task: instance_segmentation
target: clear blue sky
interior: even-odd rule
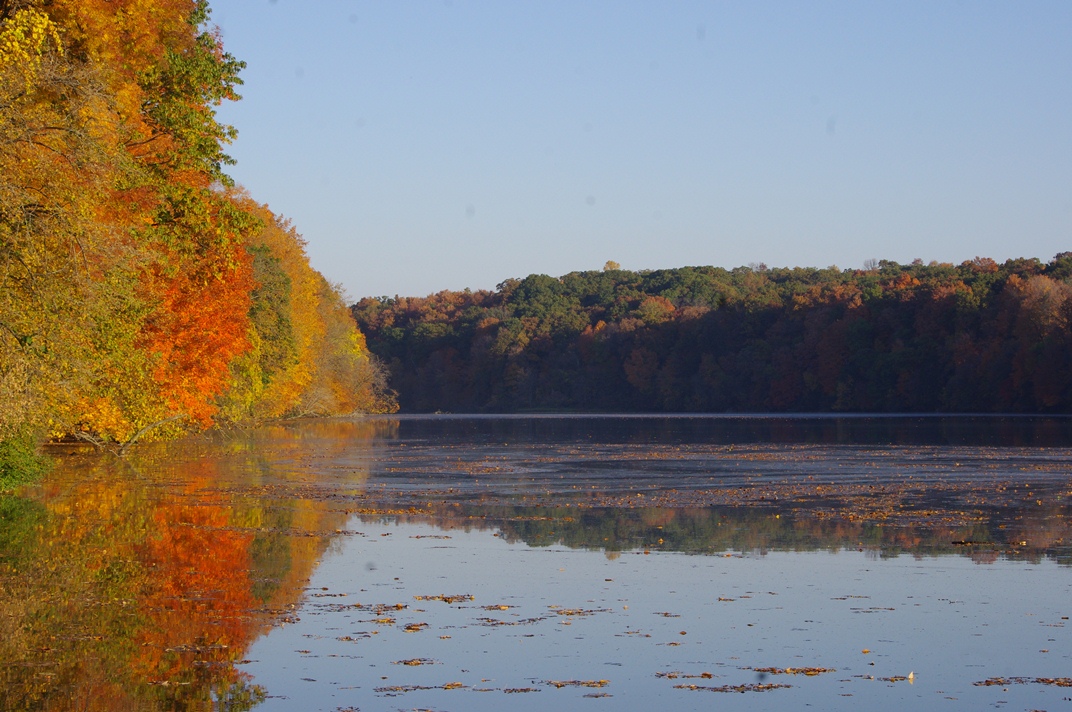
[[[491,288],[506,278],[594,269],[613,259],[629,270],[693,265],[860,266],[867,258],[960,262],[975,256],[1043,258],[1072,248],[1072,2],[866,2],[668,2],[521,0],[472,1],[211,0],[227,51],[248,63],[242,101],[220,108],[220,118],[239,128],[231,174],[257,199],[291,220],[305,237],[313,265],[355,298],[370,295],[425,295],[442,289]]]

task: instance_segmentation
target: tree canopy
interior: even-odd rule
[[[224,152],[236,129],[217,121],[215,107],[236,97],[243,63],[224,51],[204,0],[0,0],[0,400],[0,440],[35,432],[125,443],[147,434],[164,435],[213,423],[215,419],[391,408],[377,381],[375,364],[346,312],[339,292],[309,267],[298,233],[232,185],[223,168],[233,161]]]
[[[987,257],[954,264],[877,262],[868,269],[739,267],[731,270],[704,266],[637,272],[615,269],[505,280],[493,291],[442,292],[422,298],[365,298],[351,308],[373,351],[387,362],[403,409],[418,411],[527,411],[540,410],[746,412],[854,411],[859,412],[1071,412],[1072,402],[1072,253],[1062,253],[1046,264],[1036,259],[1012,259],[1000,265]]]

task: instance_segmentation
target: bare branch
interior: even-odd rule
[[[138,431],[129,439],[121,445],[118,450],[118,455],[121,457],[125,456],[126,450],[145,434],[150,431],[165,424],[179,420],[188,417],[183,413],[179,413],[164,419],[145,426]]]

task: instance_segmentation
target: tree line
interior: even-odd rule
[[[503,281],[495,290],[445,291],[422,298],[369,297],[350,307],[373,352],[386,362],[402,408],[409,411],[517,412],[546,410],[684,412],[1007,412],[1068,413],[1072,409],[1072,254],[1066,252],[1045,263],[1037,259],[994,260],[980,257],[960,264],[878,261],[859,269],[687,267],[648,271],[621,270],[612,262],[602,271],[573,272],[558,278],[541,275]]]
[[[291,225],[233,185],[223,169],[234,161],[224,152],[236,129],[216,121],[215,106],[236,98],[243,64],[224,50],[204,0],[0,0],[0,404],[0,477],[13,474],[4,462],[32,460],[32,444],[42,437],[78,437],[100,443],[127,444],[144,437],[164,437],[217,422],[393,408],[376,366],[337,289],[309,266],[301,238]]]

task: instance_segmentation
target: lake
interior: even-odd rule
[[[3,709],[453,710],[640,709],[658,705],[672,709],[1072,709],[1072,518],[1072,418],[853,416],[439,416],[297,422],[136,448],[125,458],[57,445],[57,468],[40,483],[0,499],[0,683]]]

